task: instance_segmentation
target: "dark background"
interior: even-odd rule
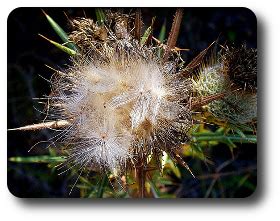
[[[51,39],[60,42],[59,38],[49,25],[40,8],[18,8],[11,12],[8,19],[8,100],[8,128],[13,128],[40,122],[45,116],[39,112],[44,108],[34,99],[50,93],[50,85],[46,79],[50,79],[52,72],[44,64],[57,68],[62,68],[70,62],[68,56],[37,35],[42,34]],[[248,47],[257,47],[257,27],[255,15],[249,10],[245,8],[184,8],[184,15],[177,46],[181,48],[190,48],[189,52],[184,52],[182,56],[187,63],[211,43],[219,38],[219,44],[230,44],[239,45],[245,42]],[[46,164],[22,164],[8,162],[8,187],[13,194],[19,197],[69,197],[69,179],[67,175],[57,176],[56,172],[47,167]],[[248,179],[249,184],[238,187],[235,180],[240,178],[242,168],[256,167],[257,149],[255,144],[240,145],[234,153],[235,159],[223,172],[236,171],[236,174],[225,176],[222,180],[223,187],[214,186],[210,197],[245,197],[252,194],[256,186],[256,170],[252,171]],[[8,158],[14,156],[27,156],[43,154],[47,154],[46,144],[39,144],[28,154],[28,150],[39,141],[48,139],[52,136],[49,131],[45,130],[40,132],[16,132],[12,131],[8,132]],[[193,159],[187,159],[193,171],[202,175],[211,173],[221,164],[232,157],[228,147],[221,144],[211,149],[211,159],[215,164],[210,166]],[[208,187],[214,179],[194,180],[187,176],[177,181],[180,188],[174,187],[177,197],[204,197]],[[154,37],[158,36],[161,27],[166,19],[167,33],[170,29],[176,8],[142,8],[143,21],[147,26],[151,24],[152,17],[156,16],[154,27]],[[96,20],[94,8],[43,8],[65,31],[70,30],[64,12],[71,18],[85,15]],[[79,192],[74,190],[70,197],[79,197]],[[125,13],[132,10],[128,8],[124,8]]]

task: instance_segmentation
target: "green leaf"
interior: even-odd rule
[[[255,131],[253,127],[248,125],[243,125],[245,124],[241,125],[234,125],[239,128],[243,131],[254,132]]]
[[[194,124],[192,128],[191,127],[191,132],[194,133],[199,131],[200,127],[200,125],[198,124]]]
[[[48,163],[59,162],[63,162],[67,159],[64,157],[54,157],[47,155],[43,155],[41,156],[20,157],[13,157],[9,158],[9,161],[19,163]]]
[[[171,169],[171,171],[177,176],[175,177],[181,178],[181,173],[179,169],[170,158],[167,154],[166,164],[165,162],[165,167]]]
[[[65,44],[71,49],[75,51],[78,51],[78,49],[74,43],[70,42],[69,43],[69,38],[66,32],[45,12],[42,10],[47,19],[49,23],[53,29]]]
[[[61,50],[65,52],[71,56],[73,56],[77,54],[77,52],[67,47],[52,40],[51,40],[44,36],[40,34],[38,35],[40,36],[51,43],[52,44]]]
[[[160,33],[158,38],[161,43],[163,43],[164,40],[166,35],[166,20],[165,20],[161,28]],[[163,52],[163,48],[159,48],[158,53],[158,57],[160,58],[162,56]]]
[[[159,36],[159,41],[163,42],[165,38],[166,34],[166,20],[165,20],[161,28],[161,30]]]
[[[209,141],[216,141],[229,143],[229,142],[248,143],[255,143],[257,142],[257,138],[256,135],[245,135],[245,137],[241,136],[237,134],[225,135],[218,134],[210,132],[211,133],[203,132],[201,133],[195,133],[191,134],[193,135],[192,139],[194,142]]]
[[[152,18],[152,22],[151,26],[148,27],[141,38],[140,43],[141,45],[145,45],[147,41],[152,33],[152,29],[155,19],[155,17]]]
[[[155,184],[152,180],[148,180],[149,184],[150,184],[151,190],[155,198],[161,198],[159,197],[160,193],[160,192],[158,188],[157,188]]]
[[[223,141],[229,148],[231,152],[232,153],[233,153],[233,149],[237,147],[233,142],[231,139],[228,138],[224,141]]]
[[[167,178],[165,177],[161,177],[161,175],[158,179],[160,184],[167,185],[173,185],[173,182]]]
[[[230,128],[231,129],[241,136],[241,137],[246,138],[246,136],[243,132],[242,130],[241,130],[237,127],[233,125],[230,125],[229,129]]]
[[[108,180],[107,174],[104,174],[101,181],[100,182],[98,186],[97,193],[97,198],[102,198],[103,196],[103,195],[105,188],[106,184],[107,186]]]
[[[97,21],[99,25],[103,25],[105,21],[106,17],[105,14],[103,10],[99,8],[96,8],[95,11],[97,19]]]

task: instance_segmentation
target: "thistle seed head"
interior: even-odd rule
[[[145,165],[147,157],[156,152],[177,153],[181,143],[187,139],[185,133],[191,127],[191,113],[189,105],[189,100],[192,92],[191,81],[176,74],[178,67],[176,60],[172,62],[164,61],[157,57],[158,48],[153,46],[143,46],[129,34],[130,16],[110,14],[109,19],[105,25],[100,26],[88,19],[73,20],[73,24],[77,26],[70,36],[75,43],[82,49],[81,53],[72,60],[72,65],[62,73],[55,73],[52,79],[52,92],[50,96],[50,113],[55,120],[60,119],[69,120],[70,126],[61,132],[57,140],[63,143],[67,148],[69,155],[67,162],[70,165],[77,165],[81,168],[91,168],[95,165],[104,170],[123,172],[136,164]],[[99,35],[102,28],[107,31],[104,39]]]

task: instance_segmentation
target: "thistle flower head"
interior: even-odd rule
[[[145,162],[148,155],[161,151],[169,153],[176,152],[183,139],[185,131],[191,126],[191,113],[188,102],[191,95],[191,81],[183,78],[176,74],[177,62],[164,61],[157,56],[158,47],[142,45],[130,35],[128,16],[110,14],[108,27],[102,26],[85,19],[74,20],[73,25],[78,25],[71,35],[72,39],[83,51],[72,60],[73,65],[64,71],[55,73],[52,79],[52,93],[50,97],[50,108],[55,119],[65,119],[72,123],[62,132],[60,141],[66,146],[69,152],[68,163],[85,167],[98,166],[102,169],[112,171],[117,169],[121,172],[133,165]],[[101,29],[108,30],[106,35],[99,36]]]

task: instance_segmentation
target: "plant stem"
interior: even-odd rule
[[[137,172],[138,184],[139,198],[144,198],[145,196],[145,172],[143,167],[139,167],[138,169],[137,167]]]
[[[103,196],[105,185],[106,185],[108,180],[107,175],[106,173],[105,175],[103,175],[102,179],[99,186],[98,185],[97,198],[102,198]]]
[[[13,157],[9,158],[9,161],[19,163],[48,163],[59,162],[63,162],[67,159],[66,158],[58,156],[54,156],[42,155],[40,156],[22,157]]]
[[[228,135],[212,133],[194,133],[192,138],[194,142],[201,141],[218,141],[222,142],[227,141],[229,140],[233,142],[248,143],[256,143],[257,141],[257,137],[254,135],[246,135],[246,137],[242,137],[239,135],[234,134],[232,135]]]

